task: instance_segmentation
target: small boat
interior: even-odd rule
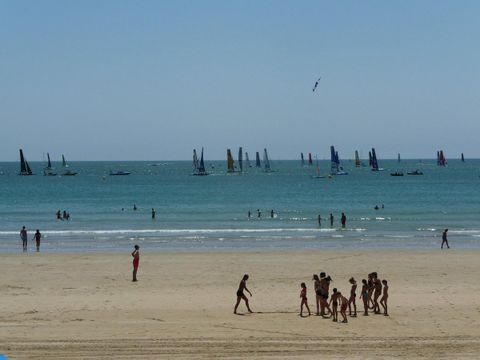
[[[202,146],[201,156],[199,162],[196,155],[196,151],[194,148],[194,170],[193,175],[198,176],[205,176],[209,174],[209,173],[206,172],[204,164],[203,148]]]
[[[30,167],[23,154],[23,150],[21,149],[19,149],[20,155],[20,171],[19,175],[26,176],[34,175]]]
[[[407,175],[423,175],[423,172],[422,172],[417,169],[417,170],[407,172]]]
[[[123,171],[119,170],[121,171],[110,171],[109,175],[112,176],[122,176],[129,175],[132,173],[127,171]]]
[[[48,160],[47,165],[44,169],[44,176],[56,176],[57,174],[52,167],[51,161],[50,158],[48,151],[47,153],[47,158]]]
[[[439,150],[438,152],[437,150],[437,165],[445,167],[447,163],[446,159],[444,155],[443,150]]]
[[[379,171],[384,171],[384,169],[379,167],[378,162],[376,155],[375,149],[373,147],[371,152],[372,156],[372,162],[371,167],[372,165],[372,171],[378,172]]]
[[[264,166],[264,171],[267,172],[271,172],[271,167],[270,162],[268,156],[267,150],[268,149],[264,148],[264,154],[263,158]]]
[[[62,155],[62,167],[65,169],[67,169],[60,175],[65,176],[73,176],[77,175],[77,172],[70,170],[65,158],[63,154]]]
[[[241,172],[243,172],[243,152],[242,147],[239,147],[238,158],[238,163],[240,171]]]
[[[234,161],[232,156],[231,151],[230,149],[227,149],[227,171],[228,173],[232,173],[235,172],[234,165]]]
[[[462,152],[461,154],[461,161],[464,162],[465,162],[464,154]]]
[[[404,173],[400,171],[397,171],[390,174],[392,176],[398,176],[396,177],[400,176],[404,176]]]
[[[348,173],[344,171],[342,167],[340,166],[340,162],[338,153],[339,152],[335,151],[334,145],[330,147],[331,153],[331,175],[348,175]]]
[[[361,162],[359,156],[358,150],[355,150],[355,165],[356,167],[360,167],[361,166]]]

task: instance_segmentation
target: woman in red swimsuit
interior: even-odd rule
[[[139,264],[140,255],[139,250],[139,246],[137,245],[134,246],[135,250],[132,252],[133,262],[133,280],[131,280],[135,282],[137,281],[137,277],[136,277]]]

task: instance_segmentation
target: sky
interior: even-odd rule
[[[365,157],[371,147],[376,147],[378,158],[395,158],[399,152],[403,158],[435,158],[437,149],[444,149],[447,158],[480,157],[480,46],[480,1],[409,0],[385,1],[297,1],[273,0],[203,1],[41,0],[0,0],[0,161],[18,161],[18,149],[22,147],[29,161],[44,159],[47,151],[57,161],[63,152],[69,161],[92,160],[191,160],[192,149],[205,147],[205,159],[225,159],[227,147],[236,154],[240,145],[251,154],[267,148],[272,159],[298,159],[301,151],[328,158],[330,145],[335,145],[342,158],[352,158],[356,149]],[[314,93],[311,88],[320,76],[320,84]]]

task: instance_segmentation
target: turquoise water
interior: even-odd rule
[[[381,165],[387,171],[375,173],[367,167],[355,168],[353,160],[342,163],[349,175],[314,180],[315,166],[302,167],[299,161],[273,161],[271,174],[249,167],[247,174],[226,174],[226,162],[206,162],[207,169],[213,174],[203,177],[191,176],[191,162],[79,162],[70,164],[79,174],[73,177],[47,177],[42,175],[43,163],[30,163],[35,176],[17,176],[19,165],[15,163],[0,163],[1,204],[0,209],[0,252],[19,251],[21,247],[18,233],[22,225],[28,226],[30,239],[37,228],[43,233],[42,251],[57,252],[98,251],[123,251],[138,243],[142,248],[177,250],[277,250],[323,248],[430,248],[439,246],[442,228],[449,228],[449,240],[454,248],[480,248],[480,160],[452,161],[445,168],[436,166],[434,161],[405,160],[399,163],[395,161],[381,161]],[[390,171],[418,169],[424,172],[424,176],[391,177]],[[57,210],[67,210],[71,215],[71,221],[59,221],[54,217]],[[348,220],[346,230],[339,229],[340,212],[345,212]],[[108,176],[110,170],[131,171],[130,176]],[[325,174],[329,169],[329,162],[320,160],[320,168]],[[330,212],[336,217],[333,229],[327,219]],[[157,219],[151,220],[151,207],[156,209]],[[320,228],[317,221],[318,213],[324,218]],[[385,205],[384,209],[374,210],[374,205]],[[261,209],[262,217],[256,218],[256,209]],[[276,217],[270,218],[270,209],[275,209]],[[253,218],[246,218],[250,209]],[[133,212],[133,204],[139,209]]]

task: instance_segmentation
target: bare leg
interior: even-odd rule
[[[319,307],[321,300],[319,296],[320,295],[316,295],[316,313],[317,317],[319,314],[320,316]]]
[[[249,304],[248,298],[244,295],[243,294],[243,298],[246,304],[246,305],[248,312],[252,313],[254,312],[250,309]]]
[[[133,282],[137,281],[137,276],[136,278],[138,268],[134,268],[133,273],[133,280],[131,281],[135,281]]]
[[[236,314],[237,310],[238,307],[241,300],[241,297],[239,296],[237,296],[237,300],[234,308],[234,314]]]

